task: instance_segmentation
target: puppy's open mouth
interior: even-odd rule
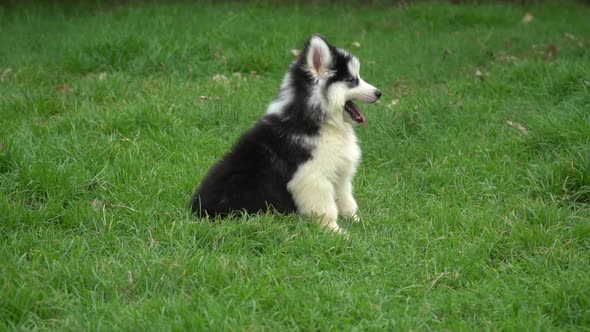
[[[361,123],[366,126],[366,120],[365,116],[357,106],[350,100],[345,103],[344,107],[344,111],[348,113],[354,122]]]

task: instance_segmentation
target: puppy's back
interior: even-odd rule
[[[238,140],[235,146],[210,170],[192,196],[191,205],[192,211],[202,216],[226,216],[236,212],[256,213],[260,211],[265,211],[270,207],[281,213],[289,213],[297,211],[295,204],[286,186],[300,163],[310,157],[309,152],[293,143],[272,117],[268,117],[258,123]]]

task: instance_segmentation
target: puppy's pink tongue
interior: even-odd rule
[[[359,108],[351,101],[347,101],[345,105],[345,109],[350,115],[353,120],[354,121],[358,123],[362,123],[364,127],[365,125],[366,127],[366,120],[365,116]]]

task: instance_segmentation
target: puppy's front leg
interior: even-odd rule
[[[325,178],[321,176],[315,176],[312,174],[306,174],[302,171],[294,177],[288,184],[288,188],[292,195],[300,214],[313,217],[319,223],[323,226],[331,229],[341,234],[342,232],[337,222],[338,212],[338,208],[335,202],[335,197],[333,185]]]
[[[353,196],[351,178],[347,176],[343,181],[336,186],[336,202],[339,214],[348,217],[352,217],[354,221],[359,222],[360,218],[358,215],[358,205]]]

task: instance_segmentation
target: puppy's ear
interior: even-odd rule
[[[309,69],[312,73],[314,77],[319,78],[323,77],[326,73],[330,65],[331,61],[331,54],[330,49],[326,41],[322,37],[315,35],[310,38],[308,42],[307,53],[307,64]]]

